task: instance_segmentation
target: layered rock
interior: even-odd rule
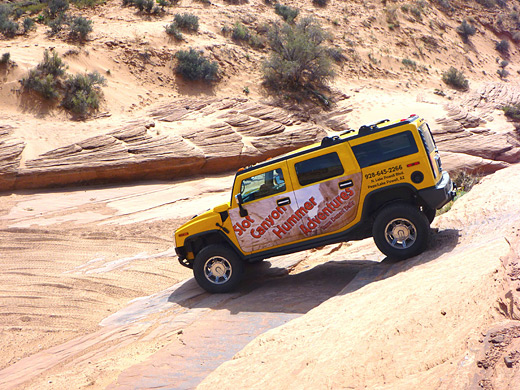
[[[246,99],[187,99],[174,103],[157,107],[149,113],[149,118],[130,122],[124,126],[94,137],[44,153],[37,158],[21,163],[20,156],[24,146],[22,142],[6,141],[0,144],[0,190],[57,186],[78,183],[148,179],[169,179],[203,173],[223,172],[249,165],[314,142],[327,135],[323,129],[312,124],[293,120],[289,113],[281,109],[262,104],[250,102]],[[5,129],[3,135],[8,136],[9,132]]]

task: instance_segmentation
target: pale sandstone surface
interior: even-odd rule
[[[410,261],[377,271],[378,266],[362,272],[340,293],[303,316],[262,335],[207,377],[198,388],[264,388],[281,389],[304,388],[396,388],[404,389],[472,388],[482,334],[492,325],[508,318],[520,319],[519,293],[507,286],[516,286],[506,271],[506,259],[514,254],[512,262],[518,262],[518,257],[510,243],[519,241],[520,205],[517,198],[520,191],[520,169],[519,165],[503,170],[488,178],[457,202],[449,213],[438,218],[435,224],[442,232],[457,235],[456,244],[434,240],[433,246],[436,252],[427,252]],[[502,304],[507,301],[509,293],[510,311],[504,311]]]

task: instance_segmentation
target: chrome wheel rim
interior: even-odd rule
[[[406,249],[412,246],[416,242],[417,238],[417,230],[415,226],[412,222],[407,219],[403,218],[394,219],[387,224],[385,230],[385,238],[388,244],[392,247],[396,249]]]
[[[214,284],[220,285],[226,283],[230,278],[232,274],[232,268],[230,262],[226,259],[220,256],[213,256],[206,261],[204,268],[204,274],[207,280]]]

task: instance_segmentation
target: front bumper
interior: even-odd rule
[[[433,209],[439,209],[454,198],[456,194],[456,187],[449,175],[448,171],[443,171],[441,179],[436,186],[424,189],[419,191],[419,195],[427,206]]]

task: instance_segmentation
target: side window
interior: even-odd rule
[[[300,185],[303,186],[317,182],[340,175],[344,173],[344,169],[337,153],[333,152],[303,161],[295,163],[295,168]]]
[[[351,147],[361,168],[363,168],[401,157],[412,154],[417,153],[418,149],[414,139],[413,134],[409,131],[404,132],[382,138]]]
[[[244,203],[248,202],[286,191],[286,187],[282,170],[281,168],[277,168],[277,169],[270,171],[244,179],[241,183],[241,194]]]

